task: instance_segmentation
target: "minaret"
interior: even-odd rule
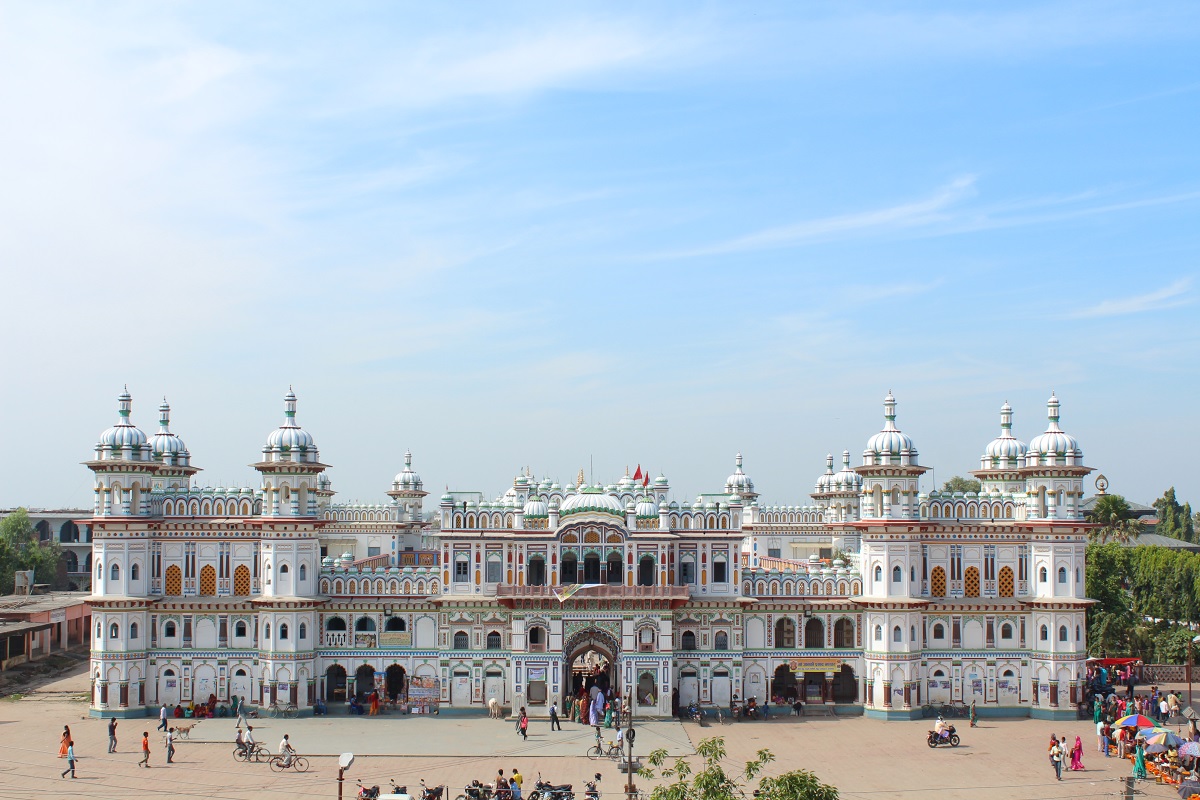
[[[395,504],[401,508],[401,521],[412,522],[421,522],[423,499],[428,493],[423,490],[423,484],[420,476],[412,470],[412,454],[410,450],[406,450],[404,457],[404,469],[396,475],[391,490],[387,492]]]
[[[1005,401],[1000,410],[1001,428],[999,435],[987,445],[985,452],[981,457],[980,469],[971,473],[982,483],[982,494],[1024,495],[1024,481],[1019,472],[1023,464],[1028,449],[1027,445],[1012,435],[1013,415],[1012,407]]]
[[[152,451],[145,434],[131,422],[131,397],[126,387],[118,399],[118,422],[104,431],[94,449],[94,459],[85,463],[95,474],[95,488],[94,515],[98,517],[141,517],[150,514],[150,491],[152,487],[152,478],[159,467],[152,457]]]
[[[160,407],[159,430],[151,440],[151,447],[153,458],[160,463],[153,479],[153,490],[164,491],[179,489],[186,490],[190,485],[192,476],[200,470],[190,464],[190,454],[181,438],[170,431],[170,407],[165,397]]]

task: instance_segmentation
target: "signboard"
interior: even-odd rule
[[[368,633],[356,632],[354,635],[354,648],[376,648],[376,633]]]
[[[835,672],[839,671],[845,662],[841,659],[837,658],[806,658],[802,659],[793,659],[788,662],[788,667],[790,671],[794,673],[805,672]]]
[[[50,622],[55,623],[66,621],[66,609],[55,609],[50,612]]]
[[[379,634],[380,645],[394,647],[411,647],[412,643],[412,636],[411,632],[383,632]]]
[[[527,681],[545,681],[547,674],[547,667],[529,667],[527,670]]]
[[[417,675],[409,678],[408,685],[408,696],[410,707],[417,713],[428,713],[432,710],[436,710],[440,699],[440,681],[437,677]]]

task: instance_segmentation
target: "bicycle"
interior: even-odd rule
[[[290,768],[303,773],[309,769],[309,762],[305,757],[299,756],[291,756],[289,761],[287,756],[283,755],[275,755],[270,759],[269,764],[272,770],[276,772],[281,772]]]
[[[264,745],[256,742],[252,749],[246,749],[239,747],[235,747],[233,754],[235,760],[239,760],[248,763],[252,760],[256,762],[260,762],[271,758],[271,754],[268,748]]]
[[[276,702],[270,705],[267,710],[271,718],[285,718],[290,719],[297,717],[297,708],[295,704],[289,702],[285,705],[281,705]]]
[[[595,760],[601,758],[619,759],[621,754],[621,747],[614,741],[609,741],[606,748],[599,733],[597,733],[595,744],[588,748],[586,755],[590,759]]]

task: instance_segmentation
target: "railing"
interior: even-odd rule
[[[351,562],[351,566],[361,569],[374,569],[378,567],[387,567],[390,563],[390,554],[380,554],[373,556],[369,556]]]
[[[398,553],[397,557],[398,566],[403,567],[409,566],[416,567],[437,567],[440,562],[440,552],[435,550],[430,551],[403,551]]]
[[[689,600],[690,594],[688,587],[674,586],[632,586],[602,585],[581,589],[571,596],[572,599],[645,599]],[[497,585],[496,590],[496,599],[526,599],[555,598],[568,587]]]

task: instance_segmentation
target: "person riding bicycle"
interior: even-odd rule
[[[246,748],[243,732],[239,727],[235,739],[235,744],[239,752],[244,753]]]
[[[289,739],[289,735],[285,734],[279,746],[279,755],[283,757],[283,767],[290,767],[296,752]]]
[[[252,733],[253,727],[248,725],[245,733],[242,739],[242,748],[247,757],[253,754],[256,744]]]

